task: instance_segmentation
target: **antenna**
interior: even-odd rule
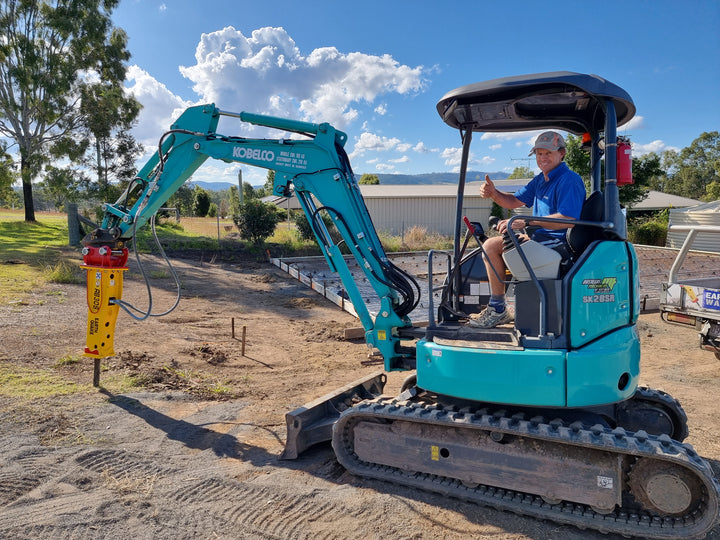
[[[512,161],[524,161],[528,163],[529,166],[531,161],[532,162],[536,159],[533,157],[528,157],[526,158],[511,158]]]

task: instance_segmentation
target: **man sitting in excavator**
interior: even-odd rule
[[[490,198],[504,209],[515,209],[524,205],[533,209],[532,216],[565,219],[579,219],[585,196],[585,186],[580,176],[569,168],[564,161],[566,150],[565,140],[559,133],[548,131],[538,136],[529,155],[535,154],[537,166],[542,171],[525,186],[513,194],[498,190],[487,174],[479,194],[484,198]],[[489,280],[491,296],[488,305],[478,316],[467,323],[471,326],[481,328],[491,328],[512,321],[512,316],[506,306],[505,295],[505,285],[501,278],[505,274],[506,266],[502,256],[503,250],[503,234],[507,231],[508,219],[498,222],[497,229],[502,235],[489,238],[483,245],[485,256],[484,260]],[[520,242],[530,239],[561,252],[567,249],[566,232],[573,225],[538,221],[530,219],[514,219],[512,229],[523,229],[530,226],[539,226],[530,236],[523,234],[519,235]]]

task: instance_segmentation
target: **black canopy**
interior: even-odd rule
[[[615,105],[618,126],[628,122],[634,115],[636,110],[630,95],[618,86],[598,76],[561,71],[501,78],[463,86],[447,93],[437,104],[437,109],[442,119],[451,127],[483,132],[519,131],[557,128],[577,135],[587,132],[605,130],[605,114],[604,101],[610,99]]]

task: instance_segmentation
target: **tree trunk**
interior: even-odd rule
[[[23,187],[23,196],[25,212],[25,222],[32,222],[36,221],[35,217],[34,204],[32,190],[32,175],[29,164],[26,157],[21,155],[21,175]]]

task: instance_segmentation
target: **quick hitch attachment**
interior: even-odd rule
[[[119,307],[114,301],[122,298],[123,274],[127,269],[126,264],[129,252],[127,248],[114,250],[107,246],[85,246],[82,251],[84,264],[80,266],[87,271],[87,295],[88,313],[86,346],[83,356],[100,359],[114,355],[114,333]]]

